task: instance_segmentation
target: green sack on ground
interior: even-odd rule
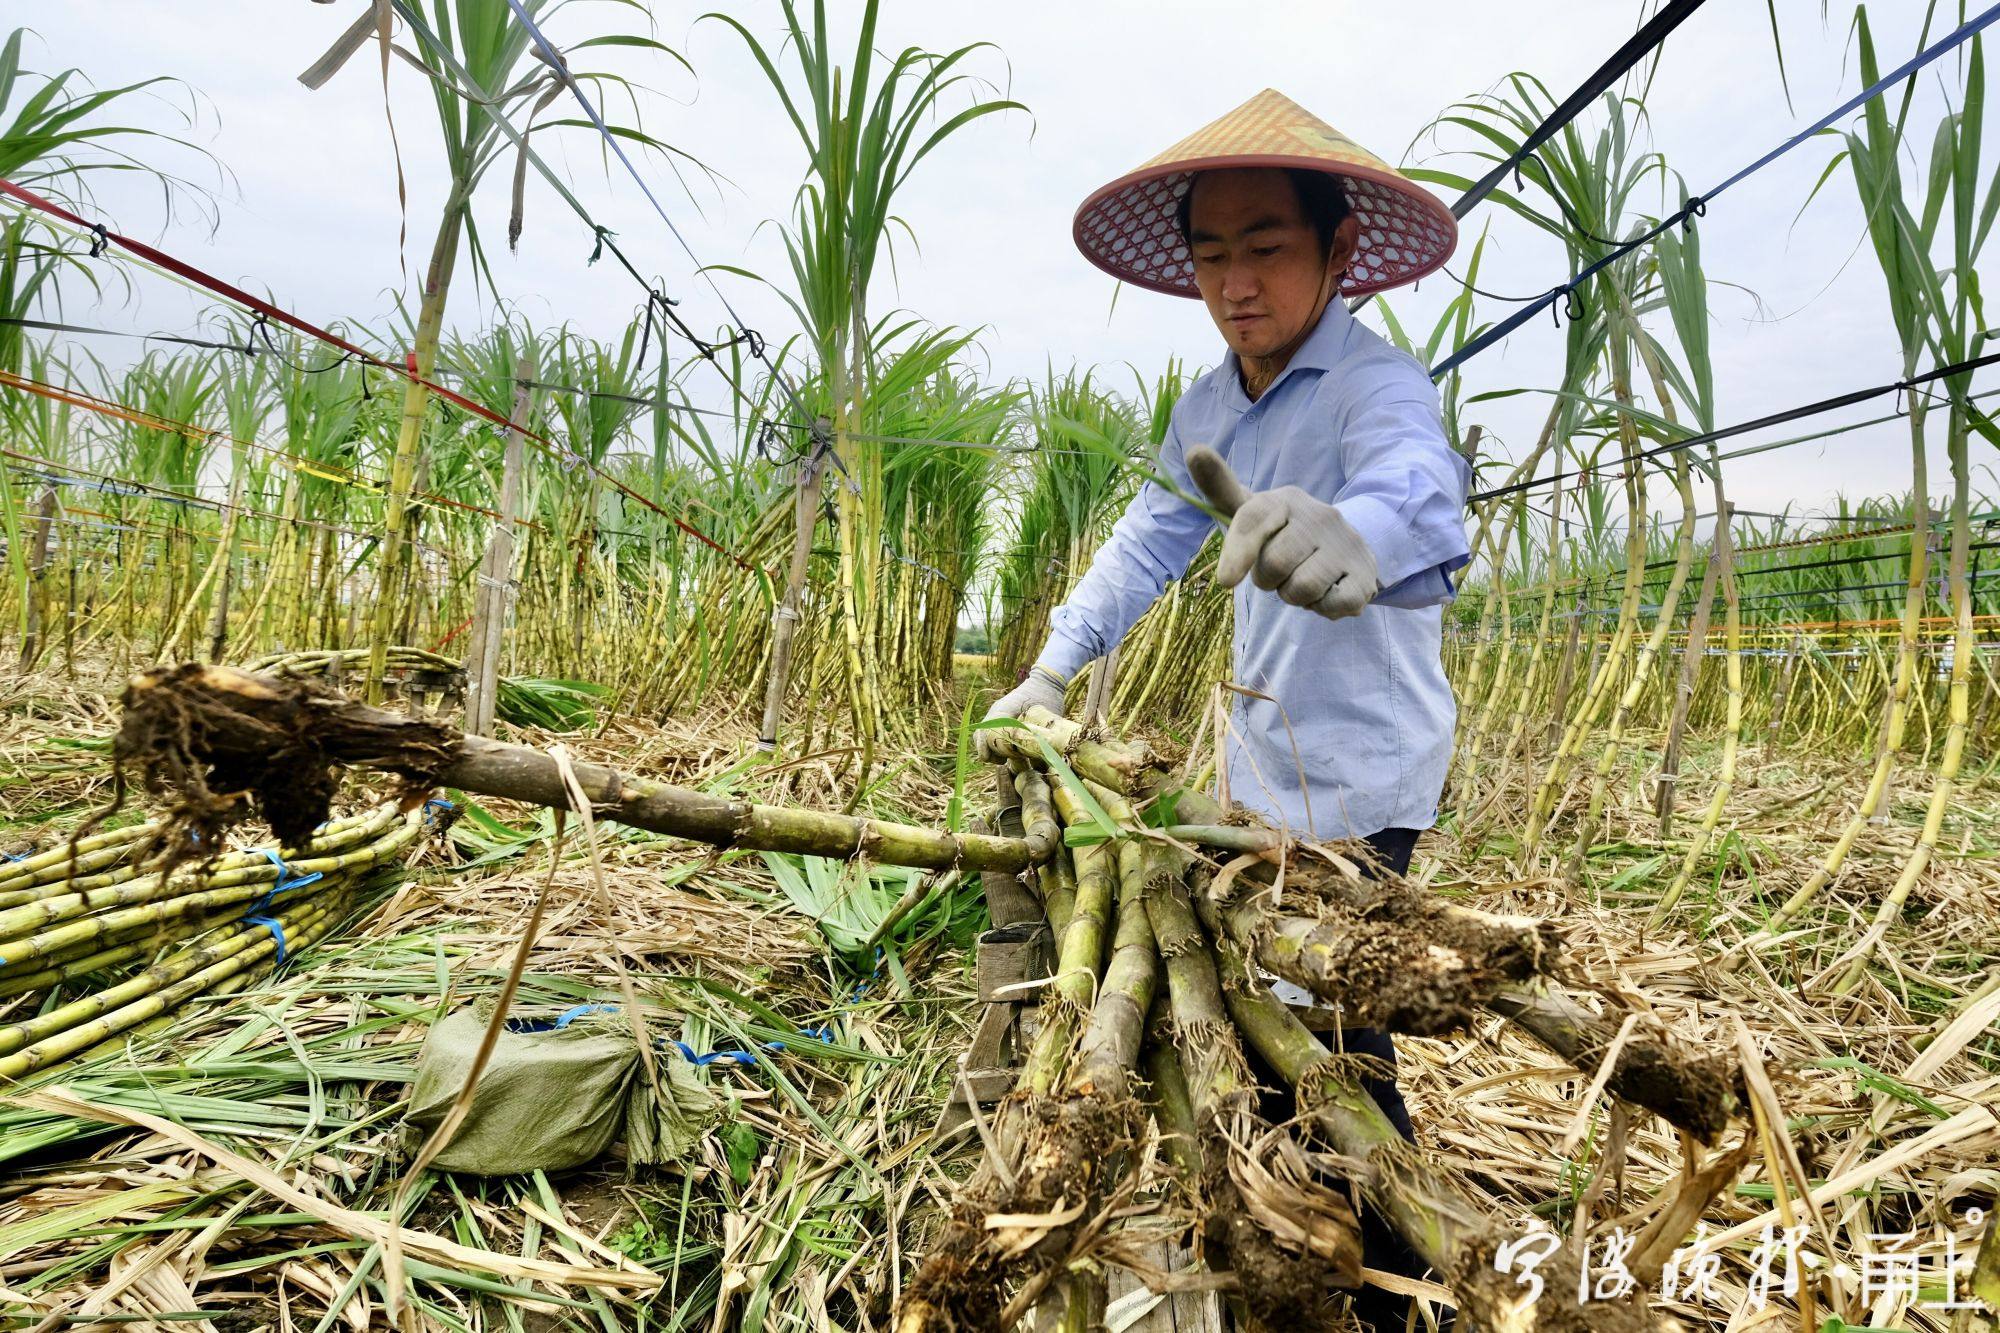
[[[724,1104],[675,1059],[656,1057],[657,1092],[644,1067],[629,1019],[616,1006],[582,1006],[554,1017],[515,1013],[498,1037],[463,1123],[432,1164],[439,1169],[482,1175],[505,1175],[571,1169],[601,1157],[621,1135],[627,1139],[627,1157],[633,1163],[656,1164],[681,1159],[720,1117]],[[441,1123],[458,1096],[492,1017],[490,1001],[463,1008],[435,1023],[420,1053],[406,1118],[416,1145]]]

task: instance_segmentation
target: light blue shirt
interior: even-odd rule
[[[1195,494],[1183,457],[1187,444],[1207,444],[1224,458],[1251,492],[1292,485],[1335,505],[1375,554],[1382,591],[1360,615],[1336,621],[1284,602],[1247,579],[1235,589],[1234,680],[1271,701],[1236,696],[1227,758],[1231,798],[1302,834],[1331,838],[1433,824],[1451,752],[1456,707],[1441,664],[1442,607],[1455,595],[1449,575],[1469,561],[1464,516],[1470,469],[1445,439],[1437,391],[1420,363],[1361,325],[1336,299],[1272,385],[1253,404],[1242,387],[1235,354],[1191,385],[1176,406],[1161,452],[1161,471],[1186,493]],[[1065,679],[1118,643],[1170,580],[1180,577],[1210,532],[1212,519],[1159,484],[1146,482],[1067,601],[1052,617],[1052,633],[1038,663]]]

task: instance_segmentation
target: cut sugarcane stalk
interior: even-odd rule
[[[562,809],[571,804],[561,767],[553,757],[537,750],[462,734],[438,723],[368,707],[308,682],[259,676],[226,667],[193,664],[143,672],[128,683],[116,752],[122,763],[138,764],[156,789],[171,786],[181,794],[182,818],[221,826],[244,813],[233,794],[250,789],[282,842],[319,822],[333,790],[328,770],[347,763],[379,768],[411,780]],[[598,817],[721,847],[868,859],[878,863],[937,869],[1021,871],[1032,863],[1023,839],[943,832],[864,818],[755,804],[624,774],[580,759],[569,766]],[[287,756],[282,773],[269,767],[273,753]],[[200,718],[199,739],[188,728],[193,717]]]

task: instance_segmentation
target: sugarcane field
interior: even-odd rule
[[[1979,279],[2000,201],[1983,91],[2000,2],[1204,5],[493,0],[75,1],[15,7],[0,24],[0,1333],[137,1333],[1333,1333],[2000,1333],[2000,418],[2000,350]]]

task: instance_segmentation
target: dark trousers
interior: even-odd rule
[[[1390,1067],[1390,1077],[1362,1079],[1362,1085],[1406,1140],[1415,1141],[1410,1115],[1393,1074],[1397,1058],[1391,1034],[1375,1028],[1347,1028],[1330,1035],[1343,1051],[1373,1056]],[[1365,1266],[1414,1278],[1422,1278],[1428,1266],[1372,1207],[1364,1205],[1359,1218]],[[1404,1329],[1412,1305],[1409,1297],[1397,1296],[1372,1286],[1365,1286],[1355,1295],[1353,1311],[1366,1328],[1385,1333]],[[1421,829],[1388,828],[1366,838],[1376,862],[1362,869],[1369,874],[1406,874]],[[1252,1066],[1265,1090],[1260,1106],[1268,1120],[1280,1124],[1297,1114],[1292,1090],[1251,1051]]]

